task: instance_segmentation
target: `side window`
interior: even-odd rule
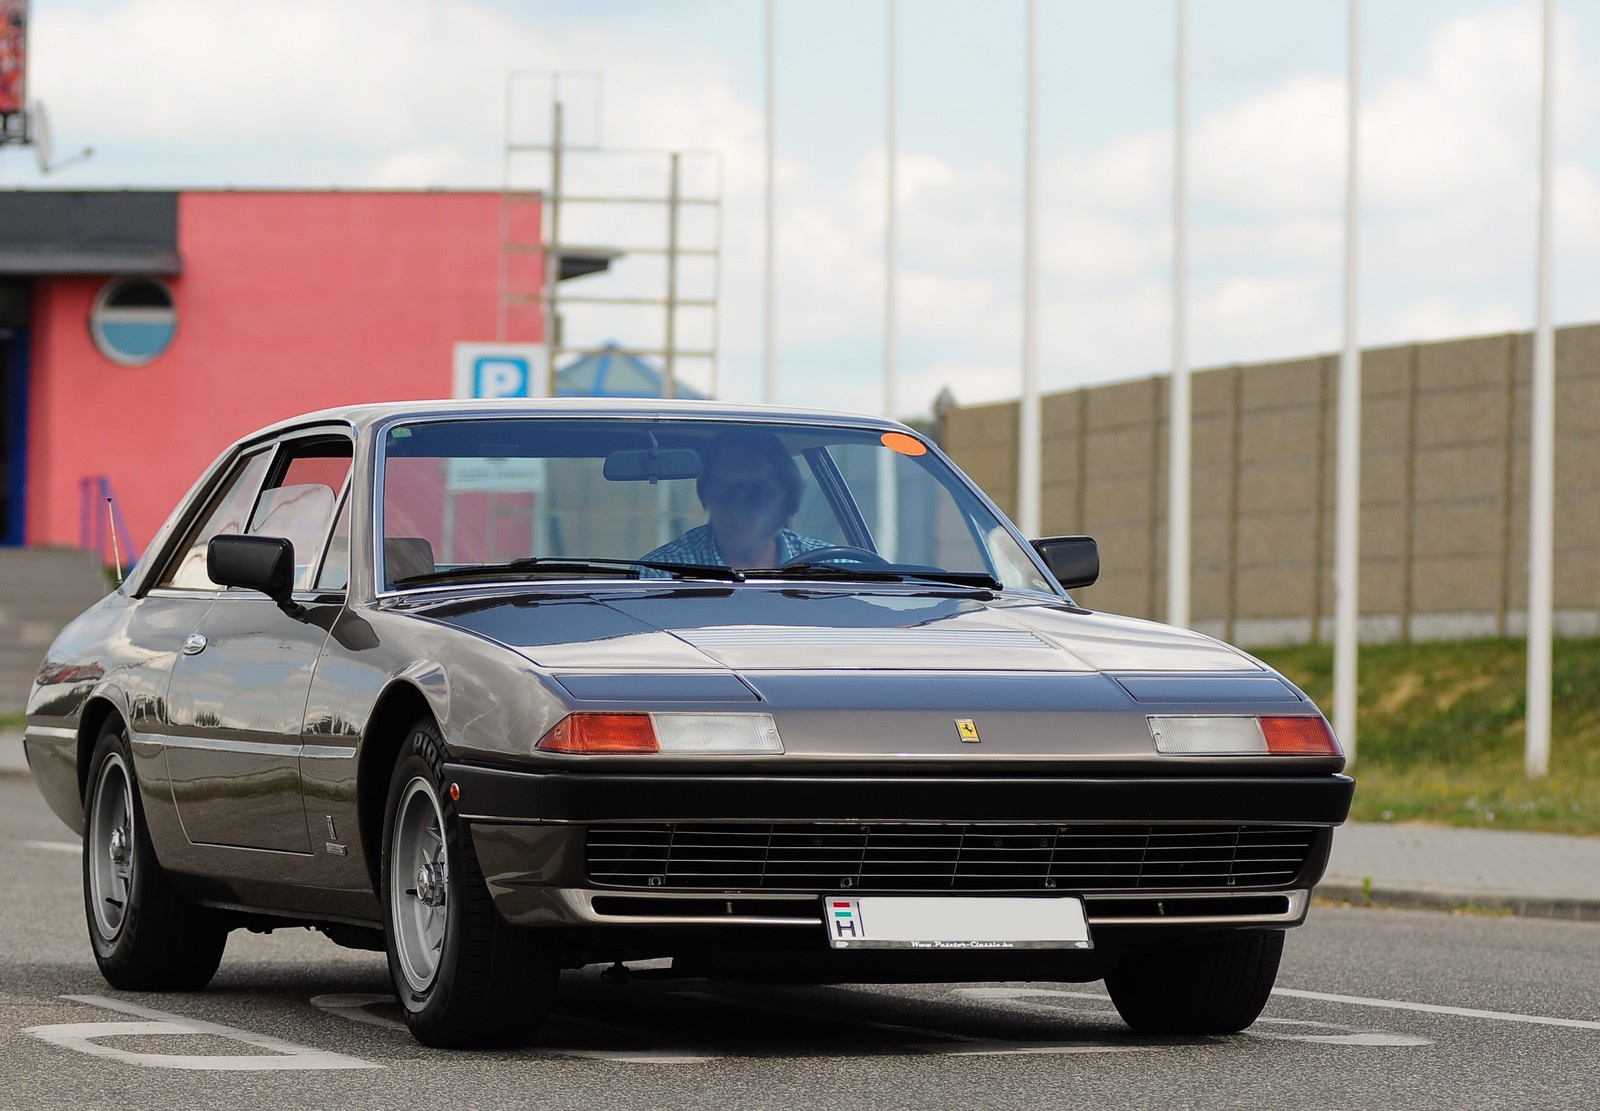
[[[216,535],[237,534],[242,532],[271,459],[272,451],[268,449],[256,452],[240,461],[189,535],[187,543],[158,581],[157,586],[210,591],[218,589],[206,573],[206,551],[209,540]]]
[[[343,438],[286,443],[274,471],[274,477],[263,490],[245,531],[249,534],[289,538],[294,547],[295,590],[310,590],[324,546],[333,525],[339,497],[351,468],[352,444]]]

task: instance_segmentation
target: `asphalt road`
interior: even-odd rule
[[[341,950],[309,931],[234,935],[217,980],[203,993],[142,995],[114,991],[98,977],[84,936],[76,845],[23,778],[0,778],[0,1107],[489,1107],[616,1108],[1273,1107],[1594,1107],[1600,1100],[1600,924],[1319,907],[1308,926],[1291,934],[1277,994],[1252,1030],[1226,1039],[1139,1038],[1123,1027],[1097,985],[985,984],[923,987],[753,988],[687,980],[602,984],[595,973],[569,974],[543,1046],[514,1052],[452,1053],[420,1048],[399,1025],[381,956]]]

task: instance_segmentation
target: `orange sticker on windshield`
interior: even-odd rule
[[[885,447],[900,454],[913,457],[925,454],[927,449],[923,443],[915,438],[906,434],[897,432],[887,432],[881,435],[881,441]]]

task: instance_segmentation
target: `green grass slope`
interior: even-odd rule
[[[1421,822],[1486,828],[1600,834],[1600,639],[1558,640],[1554,645],[1552,742],[1549,775],[1532,781],[1525,774],[1526,648],[1521,640],[1487,640],[1363,646],[1359,659],[1357,760],[1350,770],[1357,782],[1352,820],[1375,822]],[[1262,650],[1256,654],[1289,676],[1331,716],[1333,654],[1331,644]]]

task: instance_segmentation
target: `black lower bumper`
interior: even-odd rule
[[[1344,775],[1257,777],[1049,777],[663,775],[520,772],[451,763],[444,767],[445,780],[459,788],[458,812],[469,821],[566,823],[610,821],[862,821],[1063,822],[1232,822],[1337,825],[1347,818],[1355,783]]]
[[[1138,928],[1148,925],[1289,927],[1304,918],[1307,892],[1326,866],[1333,828],[1348,815],[1354,782],[1343,775],[1160,778],[694,775],[527,773],[447,763],[444,780],[456,789],[458,813],[467,821],[486,881],[502,916],[516,925],[629,931],[784,925],[820,930],[820,894],[852,887],[865,893],[887,883],[866,862],[850,879],[783,874],[781,866],[729,865],[740,853],[719,848],[703,861],[647,865],[590,860],[592,835],[602,826],[641,831],[653,823],[716,841],[747,835],[756,824],[786,835],[785,823],[805,824],[823,844],[831,840],[828,822],[880,827],[934,823],[955,828],[994,824],[996,844],[1036,823],[1072,828],[1040,831],[1043,837],[1069,838],[1096,824],[1149,831],[1136,837],[1138,854],[1167,837],[1186,838],[1185,826],[1231,828],[1294,827],[1299,846],[1270,878],[1249,866],[1199,880],[1158,849],[1142,859],[1164,864],[1131,880],[1097,877],[1092,866],[1079,878],[1050,882],[1058,869],[1025,877],[1008,864],[1010,880],[971,881],[991,892],[1083,894],[1095,927]],[[900,878],[893,889],[906,894],[949,893],[953,885],[911,884]],[[829,850],[818,848],[800,854],[821,861]]]

